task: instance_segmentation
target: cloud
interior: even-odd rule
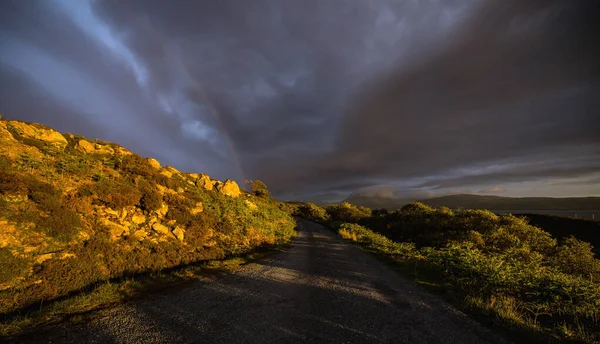
[[[439,194],[456,189],[503,187],[508,183],[575,178],[585,183],[600,171],[600,119],[594,110],[600,108],[600,47],[595,44],[597,2],[557,0],[526,2],[450,0],[413,2],[384,0],[339,2],[258,0],[244,3],[235,0],[186,2],[176,6],[160,0],[102,1],[64,1],[55,6],[43,1],[4,1],[0,7],[0,35],[5,53],[0,57],[0,83],[16,85],[0,95],[1,110],[10,118],[22,118],[113,141],[184,170],[204,172],[219,178],[262,179],[278,197],[310,199],[341,199],[355,191],[398,197],[414,191]]]
[[[478,193],[483,194],[494,194],[503,193],[507,191],[503,188],[497,187],[493,187],[484,189],[478,191]]]

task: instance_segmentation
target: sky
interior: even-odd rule
[[[354,193],[389,198],[415,199],[462,193],[510,196],[600,196],[600,45],[598,41],[600,2],[593,0],[539,0],[517,1],[491,0],[252,0],[165,1],[161,0],[96,1],[92,0],[0,0],[0,110],[7,118],[43,123],[59,130],[115,142],[135,152],[187,172],[201,172],[221,180],[263,180],[275,196],[287,200],[338,201]]]

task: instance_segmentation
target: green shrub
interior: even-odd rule
[[[151,179],[158,174],[157,170],[151,166],[147,160],[136,154],[132,154],[120,158],[115,161],[114,168],[117,170],[129,175],[147,177],[145,178]]]
[[[61,205],[49,210],[48,215],[41,215],[36,225],[36,229],[54,238],[65,242],[70,240],[79,232],[81,225],[81,221],[79,215],[63,205]]]
[[[143,211],[148,212],[154,211],[158,209],[162,206],[162,196],[156,191],[152,189],[148,188],[143,190],[143,194],[140,200],[140,207]]]
[[[128,206],[134,206],[139,204],[142,197],[142,193],[136,186],[126,182],[125,180],[105,180],[84,185],[79,188],[77,193],[79,197],[91,197],[94,199],[93,203],[103,205],[118,210]]]
[[[169,194],[165,196],[165,203],[170,207],[166,215],[167,219],[174,220],[181,224],[187,224],[193,217],[190,211],[194,205],[195,205],[193,201],[188,198],[175,194]]]
[[[327,212],[333,221],[348,222],[357,222],[363,219],[371,216],[371,209],[360,206],[358,207],[349,203],[345,202],[338,205],[331,205],[326,208]]]
[[[255,180],[251,182],[251,189],[253,194],[258,197],[265,198],[269,198],[270,196],[270,191],[269,193],[267,186],[261,181],[259,180]]]
[[[595,255],[590,244],[586,242],[577,239],[571,236],[563,240],[554,253],[550,258],[550,263],[559,270],[564,273],[576,275],[586,278],[590,278],[600,284],[600,260],[596,259]]]
[[[304,203],[298,207],[296,214],[302,217],[312,221],[319,222],[324,222],[330,219],[329,215],[325,209],[312,203]]]

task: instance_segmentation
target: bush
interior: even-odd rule
[[[298,207],[296,214],[300,216],[309,220],[322,223],[329,220],[330,216],[324,208],[316,205],[312,203],[304,203]]]
[[[258,180],[255,180],[251,182],[251,189],[253,194],[258,197],[264,198],[268,198],[270,197],[270,193],[267,188],[267,187],[262,181]]]
[[[155,210],[159,209],[162,205],[162,196],[156,191],[148,188],[143,190],[143,194],[140,200],[140,208],[144,211],[148,213]]]
[[[98,182],[84,185],[79,188],[77,193],[79,197],[84,197],[88,196],[94,199],[93,203],[106,206],[116,210],[118,210],[128,206],[134,206],[139,204],[142,197],[142,194],[135,185],[132,185],[122,180],[121,181],[117,180],[113,181],[104,180]]]
[[[550,258],[550,263],[564,273],[576,275],[586,278],[590,278],[596,282],[600,282],[600,260],[596,259],[591,246],[589,243],[579,240],[571,236],[563,240],[554,253]]]
[[[332,205],[327,207],[326,210],[329,215],[333,221],[348,222],[358,222],[363,219],[367,218],[371,216],[371,209],[360,206],[358,207],[349,203],[345,202],[338,205]]]
[[[79,215],[73,211],[67,208],[63,205],[59,205],[49,211],[48,215],[41,215],[36,225],[36,229],[56,239],[66,242],[70,240],[79,232],[81,225],[81,221]]]

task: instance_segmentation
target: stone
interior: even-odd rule
[[[29,124],[24,122],[12,120],[7,122],[7,127],[18,133],[22,136],[26,138],[34,139],[47,142],[56,147],[63,149],[67,146],[68,142],[64,136],[57,131],[53,129],[40,125],[36,124]]]
[[[190,208],[190,212],[192,215],[196,215],[202,212],[203,210],[203,206],[202,202],[197,202],[195,206],[191,209]]]
[[[45,253],[47,254],[42,254],[36,257],[35,263],[40,264],[47,260],[52,259],[54,255],[54,253]]]
[[[131,219],[131,220],[135,225],[139,225],[144,223],[146,222],[146,218],[144,215],[140,214],[134,214]]]
[[[163,217],[166,216],[167,213],[169,208],[167,204],[163,203],[160,208],[155,211],[156,213],[159,217]]]
[[[239,197],[239,196],[241,192],[239,187],[237,183],[234,181],[228,179],[225,182],[218,184],[216,188],[219,193],[235,198]]]
[[[248,200],[245,200],[244,202],[249,209],[253,210],[257,209],[257,205],[252,202]]]
[[[174,219],[172,220],[170,220],[166,223],[170,226],[174,226],[175,225],[177,221]]]
[[[145,230],[141,229],[140,230],[136,230],[133,234],[134,238],[141,241],[142,240],[146,238],[148,234],[147,233]]]
[[[111,215],[117,217],[118,217],[118,211],[114,210],[110,208],[105,208],[104,211],[106,214]]]
[[[167,178],[171,178],[173,174],[173,173],[167,170],[164,170],[160,172],[160,174],[167,177]]]
[[[118,224],[106,219],[101,219],[102,224],[109,230],[110,237],[112,241],[115,241],[119,239],[125,234],[129,233],[129,229],[126,227]]]
[[[91,142],[82,139],[78,141],[78,142],[75,146],[75,150],[85,153],[104,154],[114,154],[114,150],[112,147]]]
[[[162,234],[169,234],[170,232],[169,228],[166,226],[159,223],[156,223],[152,225],[152,229],[156,232]]]
[[[121,221],[124,221],[127,216],[128,213],[127,210],[123,209],[121,212],[120,217]]]
[[[181,174],[181,172],[172,166],[169,165],[165,167],[165,169],[173,174]]]
[[[201,187],[207,190],[213,190],[214,185],[213,184],[209,176],[205,174],[201,174],[197,180],[196,181],[196,185],[199,187]]]
[[[128,156],[133,154],[133,153],[126,149],[122,147],[118,147],[116,150],[117,153],[123,156]]]
[[[146,160],[150,165],[151,166],[156,169],[160,169],[161,167],[161,166],[160,162],[155,159],[151,158],[147,158]]]
[[[95,146],[91,142],[84,140],[79,140],[75,146],[75,150],[86,153],[93,153],[95,150]]]
[[[182,228],[178,226],[177,227],[176,226],[172,232],[175,237],[180,241],[183,241],[184,239],[185,230]]]
[[[181,187],[177,187],[177,193],[182,193],[186,190],[185,189]]]

